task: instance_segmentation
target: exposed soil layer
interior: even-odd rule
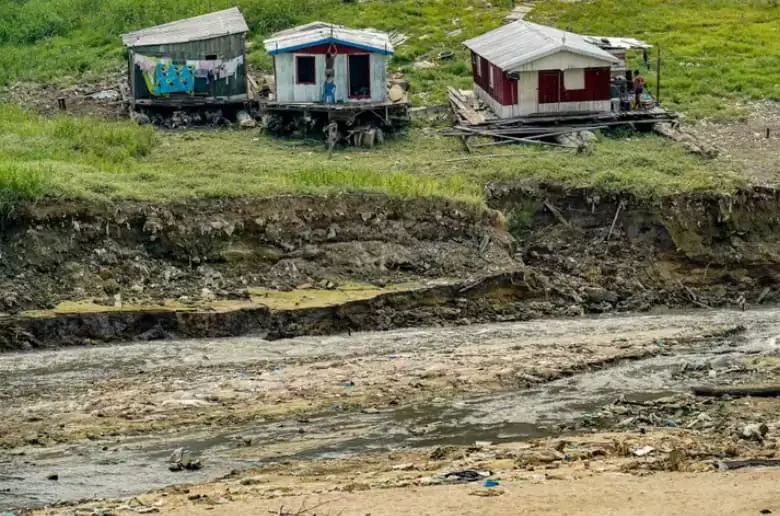
[[[653,199],[589,190],[571,190],[560,187],[493,184],[485,191],[490,209],[437,200],[402,201],[374,195],[295,196],[260,199],[204,200],[165,206],[128,202],[112,205],[52,203],[29,207],[19,219],[8,221],[0,243],[1,312],[13,314],[0,321],[0,350],[133,339],[151,340],[175,336],[210,337],[260,333],[275,337],[403,327],[442,322],[463,324],[622,311],[642,311],[657,307],[737,307],[778,301],[780,274],[780,238],[774,230],[780,217],[780,196],[773,189],[755,189],[728,195],[692,194]],[[257,287],[279,291],[309,291],[314,301],[280,308],[252,293]],[[373,285],[378,295],[340,303],[315,301],[357,281]],[[430,284],[431,279],[453,278],[450,282]],[[415,284],[416,288],[398,289],[400,283]]]

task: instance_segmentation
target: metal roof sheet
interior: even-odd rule
[[[122,42],[129,47],[183,43],[248,32],[249,29],[243,16],[237,7],[198,16],[132,32],[122,35]]]
[[[584,39],[588,42],[605,49],[648,49],[653,46],[641,41],[633,38],[613,37],[591,36],[584,36]]]
[[[276,33],[264,42],[266,48],[271,55],[295,51],[322,44],[337,43],[372,52],[386,54],[394,54],[394,49],[388,34],[371,29],[352,29],[323,22],[314,22]]]
[[[467,41],[463,44],[476,53],[504,71],[510,71],[544,57],[565,51],[590,57],[612,63],[617,62],[616,58],[601,48],[586,41],[583,36],[551,27],[536,24],[522,20],[519,20]]]

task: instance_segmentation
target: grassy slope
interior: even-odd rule
[[[662,100],[692,116],[721,117],[735,114],[734,105],[737,100],[770,98],[780,101],[780,3],[776,0],[669,0],[603,1],[567,3],[557,1],[540,2],[532,17],[537,21],[567,27],[582,33],[628,35],[645,40],[661,48],[663,57],[662,76]],[[655,73],[647,73],[649,86],[655,91]]]
[[[401,196],[441,195],[480,202],[483,185],[490,179],[552,179],[653,193],[698,189],[729,189],[740,183],[738,176],[685,153],[679,146],[655,137],[633,137],[629,140],[602,140],[592,155],[578,156],[566,151],[503,147],[499,152],[518,153],[518,157],[456,163],[442,163],[463,153],[457,140],[440,137],[433,128],[413,128],[409,137],[390,142],[377,151],[346,150],[329,161],[319,145],[276,140],[246,132],[153,133],[150,129],[91,120],[42,120],[14,109],[0,109],[0,193],[0,204],[49,192],[88,197],[163,199],[197,196],[369,190]],[[728,112],[736,99],[779,96],[780,12],[769,0],[643,0],[627,3],[617,0],[598,0],[579,3],[542,2],[532,18],[589,32],[637,36],[662,45],[666,56],[664,96],[697,117]],[[261,69],[269,65],[259,42],[269,32],[292,24],[319,19],[405,32],[412,38],[400,48],[392,66],[405,71],[412,82],[416,102],[441,102],[447,83],[467,87],[470,83],[467,58],[458,41],[498,25],[507,7],[488,7],[480,0],[403,0],[345,4],[338,0],[244,0],[239,2],[253,29],[251,59]],[[151,0],[29,0],[23,4],[0,0],[0,19],[16,21],[0,24],[0,67],[7,68],[6,79],[61,80],[123,66],[115,34],[138,27],[234,4],[227,0],[189,0],[161,7]],[[458,51],[457,59],[433,69],[415,70],[411,63],[449,48]],[[455,37],[448,33],[462,29]]]

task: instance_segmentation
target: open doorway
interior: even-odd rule
[[[349,98],[356,99],[367,99],[371,98],[371,81],[370,58],[370,54],[362,54],[360,55],[348,55],[348,62],[349,88]]]

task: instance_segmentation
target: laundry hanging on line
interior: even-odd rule
[[[228,60],[188,60],[183,64],[174,64],[170,58],[158,58],[135,54],[134,63],[142,72],[149,92],[153,95],[166,95],[172,93],[194,93],[195,79],[205,79],[207,84],[215,80],[225,80],[228,84],[231,77],[235,77],[239,67],[244,64],[244,55]]]

